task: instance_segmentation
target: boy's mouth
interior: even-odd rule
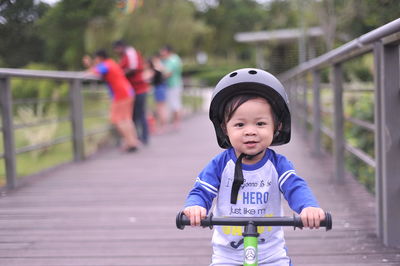
[[[244,144],[245,145],[249,147],[252,147],[254,146],[259,142],[255,141],[245,141]]]
[[[253,144],[257,143],[257,141],[245,141],[244,144]]]

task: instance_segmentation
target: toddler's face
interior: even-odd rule
[[[272,142],[274,133],[274,122],[271,107],[265,99],[261,98],[256,98],[247,101],[238,107],[230,120],[226,124],[226,128],[227,134],[232,145],[238,157],[242,153],[250,155],[254,155],[262,151],[264,151],[250,161],[243,159],[243,162],[253,164],[261,160],[265,153],[266,148],[268,148]]]

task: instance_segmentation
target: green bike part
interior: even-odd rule
[[[258,238],[256,237],[251,236],[248,236],[244,237],[244,266],[257,266],[258,264]]]

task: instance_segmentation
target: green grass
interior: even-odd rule
[[[18,178],[36,173],[48,168],[73,160],[73,146],[71,141],[52,146],[42,150],[23,153],[16,156],[16,167]],[[89,114],[98,113],[108,113],[109,103],[108,96],[104,93],[94,92],[96,93],[84,92],[84,132],[95,130],[109,125],[108,115],[104,116],[92,116],[88,117]],[[84,142],[85,148],[84,148],[86,156],[93,154],[105,143],[110,140],[110,132],[105,132],[86,137]],[[31,145],[25,136],[26,131],[32,131],[34,132],[46,129],[46,125],[15,130],[14,136],[16,149]],[[65,136],[71,137],[72,133],[72,127],[70,122],[58,123],[54,135],[52,139]],[[202,101],[201,97],[195,96],[191,96],[183,94],[183,104],[193,109],[202,105]],[[4,159],[0,159],[0,187],[5,185],[5,166]],[[65,117],[69,116],[69,110],[64,107],[58,108],[53,117]],[[4,147],[2,134],[0,131],[0,153],[4,153]],[[154,106],[152,97],[150,95],[148,108],[151,110]]]
[[[16,156],[16,166],[17,176],[21,177],[33,174],[48,168],[73,160],[73,146],[71,141],[59,144],[37,151],[27,152]],[[93,93],[88,92],[84,92],[84,117],[83,121],[84,125],[84,131],[87,132],[101,128],[109,124],[108,117],[97,116],[95,117],[85,117],[90,113],[97,112],[104,113],[108,113],[109,100],[106,94],[97,92]],[[16,149],[32,145],[25,136],[27,134],[36,134],[36,132],[45,131],[50,125],[43,125],[28,128],[18,129],[14,131],[14,136]],[[93,154],[100,146],[108,136],[107,132],[85,137],[85,155]],[[68,121],[58,123],[53,136],[48,141],[61,137],[72,137],[72,124]],[[47,118],[68,117],[70,112],[68,106],[57,106]],[[0,159],[0,187],[5,185],[5,164],[4,159]],[[2,134],[0,131],[0,153],[4,153],[4,146]]]
[[[374,94],[370,92],[351,92],[345,91],[343,95],[344,115],[373,123],[374,119]],[[345,121],[344,128],[345,141],[351,145],[365,152],[373,158],[374,156],[374,133],[350,122]],[[371,192],[374,193],[375,175],[374,169],[350,153],[346,152],[345,161],[346,169],[362,184]],[[333,110],[333,94],[331,88],[321,89],[321,108],[329,110]],[[321,116],[323,126],[333,130],[333,115],[328,113]],[[322,147],[329,152],[332,152],[333,146],[332,140],[327,136],[323,134],[321,139]],[[358,88],[369,88],[374,86],[370,83],[354,83],[352,84],[346,84]],[[312,105],[313,97],[310,89],[308,91],[307,99],[309,106]],[[307,115],[312,116],[312,109],[311,107]]]

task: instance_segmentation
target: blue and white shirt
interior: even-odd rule
[[[239,191],[237,204],[230,204],[230,197],[234,177],[235,163],[237,159],[233,148],[224,151],[212,159],[199,175],[193,188],[188,195],[185,206],[202,206],[209,211],[212,205],[213,199],[217,197],[214,211],[214,215],[220,217],[244,217],[248,216],[267,217],[282,216],[281,193],[288,202],[289,206],[296,212],[300,213],[304,207],[318,207],[318,203],[304,180],[296,174],[292,164],[282,155],[276,153],[269,148],[260,161],[252,165],[242,164],[244,182]],[[266,261],[275,265],[289,265],[289,259],[286,252],[282,227],[259,227],[259,261]],[[232,259],[239,262],[243,261],[243,247],[242,226],[217,226],[214,232],[212,242],[215,255]]]

